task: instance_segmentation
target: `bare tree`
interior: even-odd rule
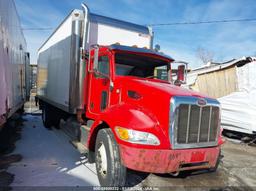
[[[207,62],[212,62],[214,57],[214,53],[204,48],[200,47],[198,48],[196,53],[198,58],[205,64],[209,63]]]

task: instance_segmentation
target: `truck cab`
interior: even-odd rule
[[[86,126],[81,125],[81,136],[88,137],[82,144],[94,155],[100,182],[104,185],[108,185],[109,180],[108,171],[113,167],[109,159],[114,163],[117,162],[120,166],[118,173],[125,177],[126,168],[147,172],[158,173],[177,173],[184,170],[201,169],[214,169],[218,163],[220,151],[220,146],[223,142],[220,132],[220,106],[218,101],[216,100],[174,85],[174,81],[171,78],[171,69],[174,59],[166,55],[151,50],[140,48],[116,45],[109,46],[94,46],[91,50],[87,62],[87,74],[85,78],[85,88],[87,93],[84,100],[85,108],[85,115],[90,121],[93,120],[93,125],[89,128]],[[157,68],[165,69],[169,77],[165,80],[157,79],[156,72]],[[113,148],[112,154],[118,153],[118,159],[113,158],[109,146],[117,145],[116,150]],[[103,132],[104,137],[109,137],[109,140],[100,142],[102,138],[97,136]],[[113,185],[119,185],[123,183],[119,183]],[[180,73],[185,71],[177,71]],[[111,144],[107,141],[111,140]]]
[[[154,81],[160,83],[169,83],[167,79],[166,81],[157,78],[155,73],[157,68],[164,68],[168,74],[170,71],[170,64],[173,59],[167,56],[164,56],[151,50],[129,47],[127,46],[113,45],[108,47],[104,46],[93,48],[90,53],[90,57],[88,61],[88,75],[86,78],[87,87],[88,87],[87,91],[89,95],[85,101],[87,108],[87,115],[91,115],[95,114],[98,115],[111,107],[126,101],[126,97],[131,98],[135,98],[136,96],[140,96],[139,92],[135,92],[136,86],[131,85],[128,89],[125,84],[138,80]],[[138,100],[143,97],[138,97],[134,100]],[[127,91],[124,95],[123,91]]]

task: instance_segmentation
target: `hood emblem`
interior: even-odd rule
[[[200,106],[204,106],[208,103],[207,102],[204,98],[199,98],[197,101],[197,105]]]

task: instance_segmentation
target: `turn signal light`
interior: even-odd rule
[[[154,135],[151,133],[145,132],[129,129],[128,129],[121,127],[117,126],[115,129],[116,132],[118,137],[122,140],[128,142],[137,144],[152,145],[159,145],[160,143],[159,139]]]
[[[128,141],[126,140],[129,140],[129,133],[127,129],[118,127],[117,126],[116,130],[118,134],[120,139]]]

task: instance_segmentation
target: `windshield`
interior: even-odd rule
[[[169,64],[167,61],[149,56],[133,54],[129,53],[125,53],[121,52],[123,53],[116,53],[115,58],[115,65],[116,75],[121,76],[132,76],[144,78],[152,78],[164,80],[168,80],[168,76]]]

